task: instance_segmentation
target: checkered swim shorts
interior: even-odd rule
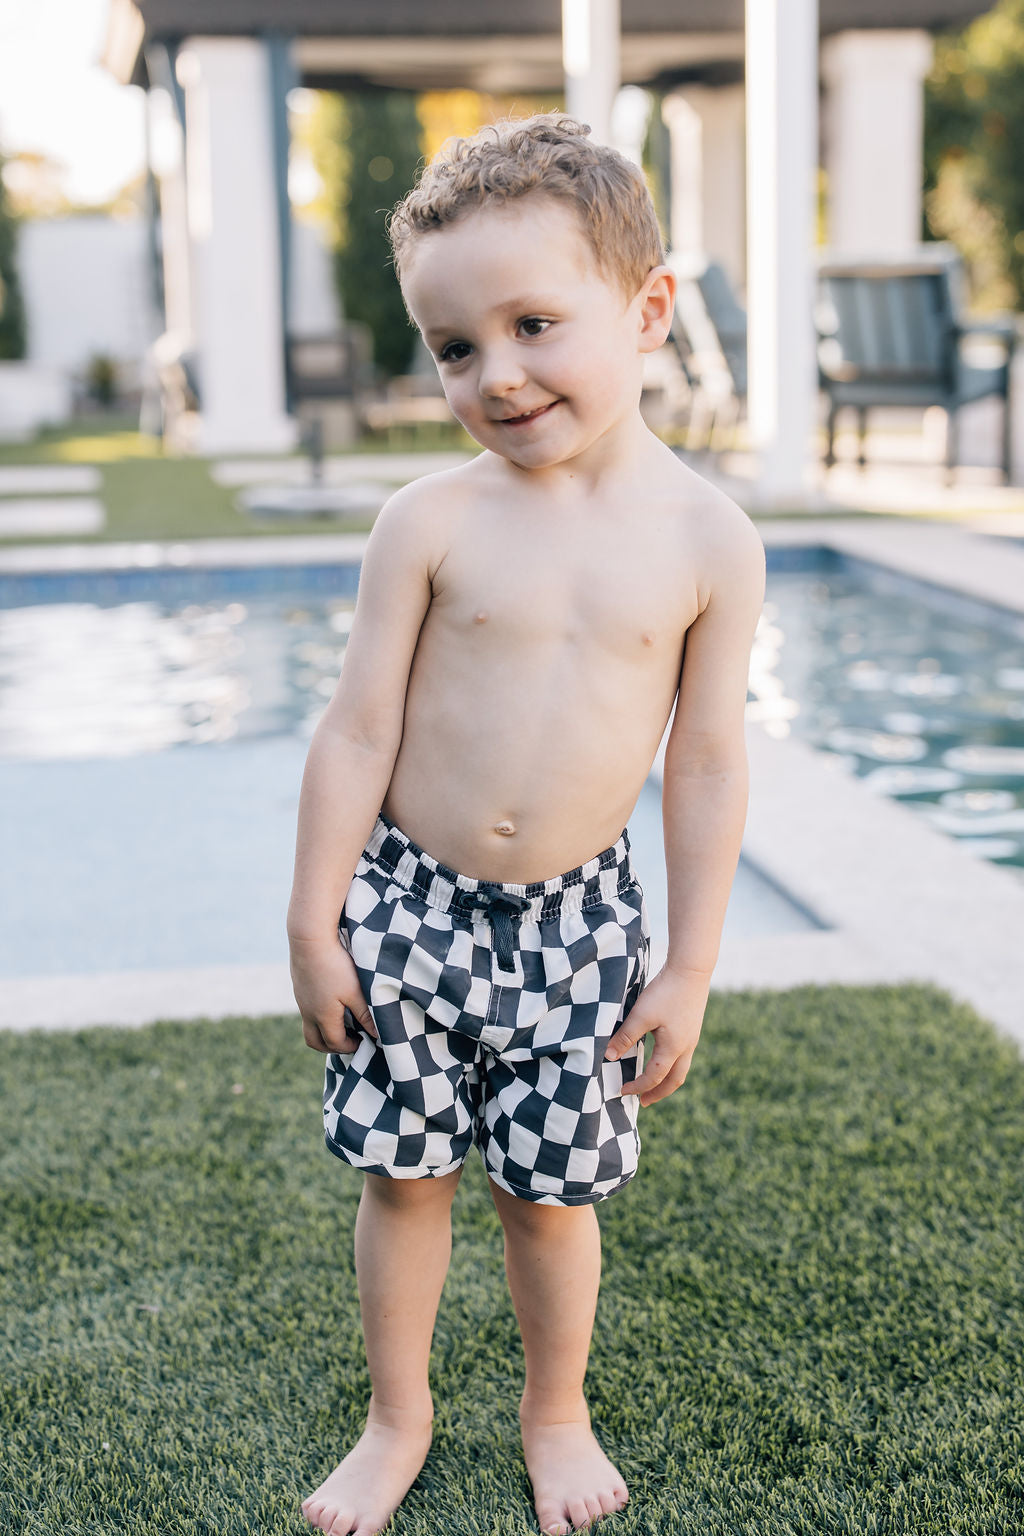
[[[358,1168],[396,1178],[440,1177],[460,1167],[476,1141],[493,1182],[515,1195],[544,1204],[573,1205],[599,1202],[633,1178],[639,1157],[638,1097],[620,1092],[637,1074],[644,1042],[615,1063],[602,1060],[608,1041],[632,1008],[647,978],[649,928],[643,893],[630,868],[628,836],[582,866],[560,877],[529,885],[487,883],[458,875],[422,851],[382,816],[357,867],[339,925],[339,937],[351,954],[380,1039],[363,1034],[354,1053],[328,1055],[324,1095],[325,1134],[329,1150]]]

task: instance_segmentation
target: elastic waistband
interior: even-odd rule
[[[528,884],[483,881],[457,874],[422,850],[388,818],[380,814],[363,856],[393,878],[395,882],[428,905],[463,916],[486,915],[497,892],[520,900],[522,921],[537,921],[557,916],[560,912],[607,901],[622,893],[634,880],[629,856],[630,844],[626,829],[614,845],[573,870],[545,881]]]

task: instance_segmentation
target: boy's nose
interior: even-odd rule
[[[522,387],[525,382],[525,374],[521,365],[511,352],[505,349],[486,353],[482,361],[479,377],[479,386],[481,394],[490,398],[500,398]]]

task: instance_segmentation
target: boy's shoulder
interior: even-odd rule
[[[467,490],[465,472],[469,465],[464,464],[421,475],[393,492],[383,504],[374,522],[371,538],[373,546],[390,545],[414,546],[427,553],[449,532],[453,521],[472,499],[472,492]]]
[[[660,459],[656,493],[660,502],[676,512],[691,546],[709,555],[730,553],[748,558],[763,557],[764,546],[755,524],[746,511],[726,492],[685,463],[674,452]]]
[[[738,583],[763,588],[765,573],[765,551],[762,539],[752,518],[730,495],[676,458],[672,477],[674,496],[681,513],[685,537],[693,564],[702,611],[715,589],[726,583],[733,587]]]

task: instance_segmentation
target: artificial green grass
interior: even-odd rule
[[[96,465],[102,472],[101,496],[106,512],[105,526],[96,534],[47,537],[46,543],[186,539],[368,531],[374,517],[253,517],[237,506],[238,488],[220,486],[210,474],[211,460],[164,455],[160,440],[140,434],[130,418],[111,416],[73,422],[64,427],[44,431],[30,444],[0,444],[0,465]],[[353,455],[459,448],[473,445],[467,435],[438,427],[417,430],[404,441],[390,442],[381,436],[366,438],[348,452]],[[0,536],[0,546],[38,542],[39,535]]]
[[[1024,1355],[1024,1068],[1015,1048],[940,990],[919,986],[713,994],[696,1063],[682,1091],[642,1113],[644,1147],[639,1178],[601,1209],[606,1264],[588,1387],[597,1429],[632,1487],[629,1509],[604,1523],[611,1536],[889,1536],[1008,1536],[1024,1527],[1021,1360]],[[368,1384],[360,1346],[350,1239],[360,1179],[321,1148],[318,1099],[322,1060],[303,1048],[295,1019],[242,1020],[60,1035],[0,1036],[3,1323],[0,1363],[0,1530],[13,1536],[233,1536],[306,1530],[297,1507],[359,1429]],[[455,1251],[434,1345],[437,1432],[430,1460],[394,1522],[395,1536],[522,1536],[535,1528],[515,1429],[520,1353],[501,1270],[499,1230],[475,1156],[455,1202]]]

